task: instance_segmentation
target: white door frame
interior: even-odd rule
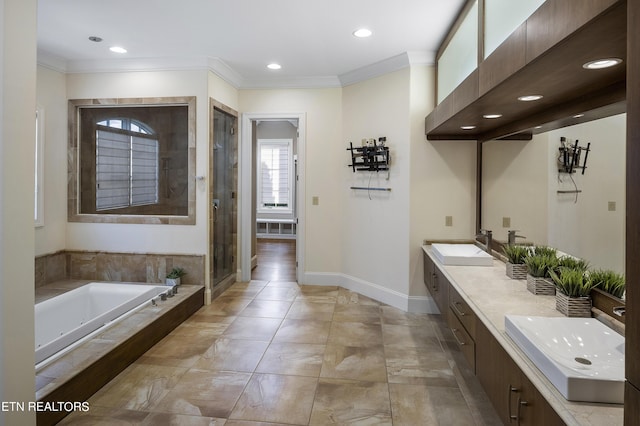
[[[247,282],[251,280],[251,259],[252,231],[253,227],[252,220],[252,211],[255,207],[252,203],[252,142],[253,138],[252,129],[252,122],[258,120],[298,120],[297,154],[298,158],[298,181],[293,183],[298,185],[298,189],[296,201],[296,209],[298,222],[296,226],[296,257],[297,265],[296,278],[300,283],[305,271],[304,255],[305,249],[305,175],[305,142],[306,130],[305,113],[242,113],[240,135],[241,141],[239,153],[239,176],[240,180],[239,185],[241,195],[239,200],[240,240],[240,281]]]

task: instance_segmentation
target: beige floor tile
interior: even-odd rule
[[[320,377],[325,378],[348,379],[373,382],[387,382],[387,376],[384,349],[382,345],[376,346],[356,347],[330,344],[327,345],[323,359],[322,369]]]
[[[223,294],[223,295],[214,300],[210,305],[205,306],[198,311],[198,313],[206,313],[210,315],[231,316],[237,315],[240,312],[253,300],[251,297],[241,297],[227,296]]]
[[[395,384],[389,384],[394,426],[401,425],[413,426],[418,424],[425,425],[446,425],[469,426],[475,425],[469,409],[459,389],[455,388],[431,387],[423,385]]]
[[[382,324],[382,330],[385,346],[422,347],[432,347],[436,344],[438,344],[438,338],[433,326],[431,324],[419,327],[399,325],[388,325]]]
[[[296,300],[291,306],[286,316],[287,319],[308,319],[326,321],[331,321],[335,307],[335,303],[330,302],[318,301],[314,299],[302,298],[298,297]]]
[[[384,383],[379,383],[324,379],[320,379],[311,418],[310,425],[320,425],[320,426],[337,424],[342,425],[354,424],[363,425],[392,425],[388,385]],[[425,425],[428,423],[417,423],[415,425]]]
[[[294,301],[299,292],[299,288],[283,287],[271,287],[267,286],[255,296],[255,300],[271,300],[290,301]]]
[[[227,421],[224,426],[281,426],[284,424],[280,423],[260,422],[238,420],[227,420]],[[293,423],[287,423],[290,425]]]
[[[225,418],[216,418],[197,416],[192,416],[179,414],[163,413],[151,413],[140,426],[157,426],[161,425],[180,426],[222,426],[228,424]]]
[[[320,375],[323,359],[325,349],[325,345],[319,344],[293,343],[271,343],[255,371],[259,373],[281,374],[294,375],[316,377]]]
[[[373,305],[349,304],[337,304],[333,316],[333,321],[350,322],[359,322],[369,324],[381,324],[380,307]]]
[[[349,346],[359,346],[363,347],[383,345],[382,331],[381,326],[376,324],[369,324],[354,322],[340,322],[332,321],[331,326],[328,343]]]
[[[195,369],[190,369],[166,396],[158,404],[157,411],[189,415],[219,418],[228,418],[232,409],[251,377],[251,373],[245,373],[225,371],[210,371]]]
[[[278,342],[322,344],[326,344],[330,329],[331,321],[285,319],[280,328],[274,337],[273,341]]]
[[[216,370],[220,371],[225,370],[243,372],[253,372],[261,359],[268,346],[268,342],[245,340],[237,340],[226,338],[220,338],[200,357],[194,365],[194,368],[209,370]]]
[[[291,306],[292,302],[288,301],[257,300],[254,300],[242,311],[240,312],[239,316],[246,317],[276,318],[284,318],[287,314]]]
[[[120,408],[141,411],[147,411],[154,408],[157,404],[175,385],[188,370],[185,368],[150,365],[134,363],[96,393],[89,400],[91,406],[95,405],[105,407]]]
[[[339,288],[338,292],[337,301],[338,304],[355,304],[368,305],[379,306],[383,304],[373,299],[367,297],[360,294],[343,288]]]
[[[109,407],[91,406],[88,412],[77,411],[70,414],[57,424],[63,426],[63,425],[86,426],[127,426],[141,424],[149,414],[148,412],[113,408]]]
[[[212,333],[209,329],[197,327],[183,326],[177,333],[176,330],[155,345],[141,357],[140,362],[158,365],[163,365],[181,367],[190,367],[197,361],[216,340],[215,335],[220,333]]]
[[[271,340],[282,323],[282,319],[276,318],[264,318],[242,317],[239,316],[226,330],[222,335],[227,338],[267,341]]]
[[[293,424],[307,424],[310,416],[317,385],[318,379],[309,377],[262,374],[254,374],[231,414],[230,419]]]
[[[299,290],[301,286],[296,282],[294,281],[269,281],[266,286],[267,287],[276,287],[294,289]]]
[[[380,312],[383,324],[392,325],[419,326],[426,326],[431,324],[432,318],[429,314],[420,314],[404,312],[396,308],[388,306],[380,306]]]
[[[385,346],[386,363],[389,383],[426,384],[432,386],[458,387],[458,385],[448,358],[442,350],[436,346],[429,348],[411,348],[399,346]]]

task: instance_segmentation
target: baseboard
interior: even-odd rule
[[[409,296],[404,294],[364,280],[346,274],[334,273],[312,272],[303,273],[303,280],[302,284],[332,286],[339,286],[349,290],[357,292],[365,296],[407,312],[418,313],[439,313],[439,312],[432,298],[425,296]]]

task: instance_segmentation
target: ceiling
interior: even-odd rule
[[[188,0],[181,1],[170,0],[38,0],[38,61],[65,72],[153,69],[171,69],[207,67],[220,75],[236,87],[341,86],[414,63],[434,63],[436,50],[464,4],[464,0],[405,0],[398,2],[383,0]],[[370,29],[374,35],[365,39],[358,39],[351,34],[361,26]],[[112,53],[108,48],[115,45],[127,48],[126,54]],[[265,68],[271,62],[282,64],[282,69],[276,71]],[[89,40],[90,35],[104,40],[98,43]]]

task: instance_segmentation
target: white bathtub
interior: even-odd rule
[[[105,283],[94,282],[88,284],[35,305],[35,362],[38,364],[70,345],[111,322],[122,315],[170,289],[166,286]]]

